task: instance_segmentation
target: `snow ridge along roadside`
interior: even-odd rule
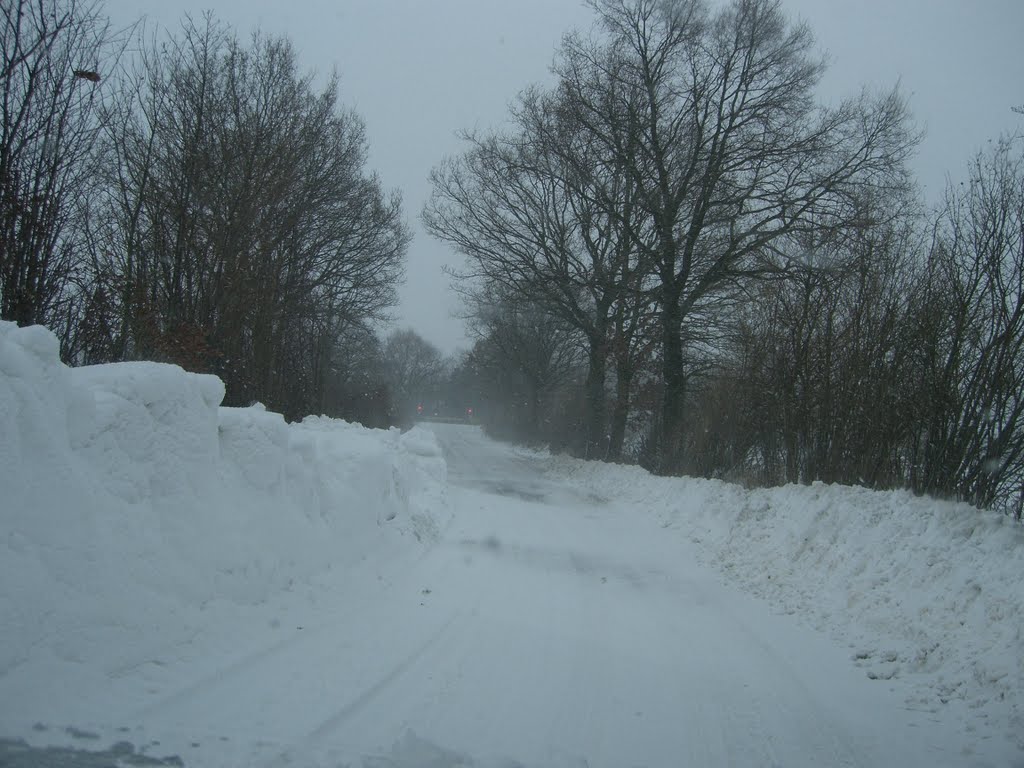
[[[341,570],[363,558],[378,538],[403,541],[397,562],[436,539],[448,520],[445,462],[432,433],[371,430],[336,420],[314,417],[292,425],[260,406],[241,409],[220,407],[225,388],[217,377],[188,373],[176,366],[142,362],[70,368],[60,362],[57,338],[46,329],[1,322],[0,327],[0,685],[0,720],[13,724],[20,696],[57,697],[83,674],[111,680],[122,670],[185,652],[204,624],[199,614],[209,605],[258,605],[284,589],[297,588],[328,569]],[[42,668],[55,690],[38,690]]]
[[[950,707],[958,710],[967,732],[992,730],[1024,747],[1024,529],[1008,517],[961,504],[920,497],[904,491],[888,492],[820,483],[755,490],[716,480],[654,477],[639,467],[603,464],[556,456],[548,461],[549,472],[581,489],[655,513],[663,528],[692,540],[705,561],[753,593],[768,600],[778,612],[790,614],[848,644],[852,661],[875,681],[898,680],[907,687],[907,707],[932,711]]]

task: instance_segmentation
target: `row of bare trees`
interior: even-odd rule
[[[247,43],[210,17],[185,20],[177,34],[113,33],[96,6],[75,0],[16,0],[3,6],[3,131],[0,164],[2,200],[0,242],[0,311],[4,320],[45,323],[59,332],[66,360],[89,363],[128,359],[159,359],[218,374],[226,383],[228,405],[261,400],[290,416],[344,410],[339,372],[351,366],[345,344],[358,348],[373,323],[395,302],[409,236],[398,193],[386,193],[377,177],[366,171],[367,137],[359,115],[338,105],[335,77],[320,87],[302,70],[288,40],[256,34]]]
[[[527,437],[560,442],[580,456],[635,459],[662,473],[688,472],[764,483],[830,481],[912,489],[1020,510],[1023,479],[1021,401],[1023,175],[1018,145],[1009,140],[975,161],[969,182],[952,188],[941,211],[929,214],[918,202],[906,161],[919,139],[899,92],[867,93],[826,108],[813,98],[824,69],[807,26],[789,21],[777,0],[735,0],[714,11],[700,0],[591,0],[599,24],[593,36],[567,35],[555,59],[556,85],[524,91],[511,107],[507,129],[465,134],[467,150],[437,167],[423,219],[429,231],[464,253],[466,266],[455,273],[480,341],[471,355],[480,371],[492,371],[491,398],[498,403],[547,402],[544,420],[519,419]],[[537,388],[508,384],[528,377],[529,363],[560,343],[570,364]],[[511,336],[519,340],[497,360],[487,354]],[[508,318],[516,333],[496,323]]]
[[[886,200],[887,220],[862,229],[834,247],[817,247],[798,270],[754,286],[709,372],[701,378],[692,398],[688,448],[690,471],[766,483],[823,481],[897,487],[994,506],[1021,516],[1024,487],[1024,241],[1024,153],[1019,141],[1006,140],[973,160],[966,182],[950,186],[941,206],[930,214],[907,202]]]
[[[514,104],[509,131],[466,135],[470,149],[434,171],[434,194],[423,215],[428,229],[466,254],[470,266],[462,277],[500,285],[506,293],[529,297],[583,335],[586,361],[584,454],[617,456],[606,426],[608,361],[617,367],[618,397],[628,401],[634,351],[649,347],[652,334],[660,352],[657,466],[662,473],[681,470],[688,377],[687,345],[703,334],[704,317],[747,281],[788,267],[777,243],[813,228],[840,229],[859,215],[856,202],[869,189],[903,183],[902,161],[914,142],[899,95],[862,96],[830,108],[816,106],[812,94],[824,70],[806,26],[789,23],[774,0],[737,0],[714,12],[699,0],[594,0],[602,33],[594,37],[567,36],[556,60],[557,86],[528,91]]]

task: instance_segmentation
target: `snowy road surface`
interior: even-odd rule
[[[36,699],[26,692],[18,711],[36,721],[40,739],[73,724],[79,749],[125,740],[152,757],[175,754],[188,766],[589,766],[941,766],[993,764],[961,751],[955,729],[935,714],[909,710],[895,682],[870,681],[851,661],[849,650],[727,585],[717,573],[699,565],[687,541],[667,534],[646,510],[626,508],[545,475],[544,459],[486,440],[475,426],[433,426],[448,459],[452,521],[435,546],[414,550],[384,539],[357,565],[286,592],[266,604],[225,613],[210,605],[210,624],[176,652],[128,665],[84,690],[73,681],[45,686]],[[31,765],[31,755],[12,742],[0,742],[0,765]]]

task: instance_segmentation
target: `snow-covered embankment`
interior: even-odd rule
[[[639,467],[605,465],[559,457],[550,464],[553,473],[586,490],[656,514],[662,527],[693,542],[693,552],[747,590],[770,601],[778,611],[793,615],[847,644],[852,659],[872,680],[901,680],[909,708],[919,709],[958,708],[969,732],[982,723],[1024,746],[1024,528],[1006,516],[955,503],[920,497],[904,491],[888,492],[825,484],[749,490],[737,485],[714,480],[654,477]]]
[[[328,568],[341,569],[363,557],[376,538],[402,539],[410,549],[437,535],[446,518],[445,463],[431,433],[370,430],[331,419],[311,418],[294,425],[258,406],[244,409],[219,407],[225,390],[219,379],[155,363],[129,363],[71,369],[59,362],[57,339],[45,328],[0,325],[0,681],[30,661],[102,668],[111,647],[137,655],[140,663],[154,653],[153,645],[183,647],[203,624],[196,614],[207,605],[256,605],[283,589],[302,584]]]

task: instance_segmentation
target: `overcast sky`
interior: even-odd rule
[[[507,103],[527,84],[550,80],[549,67],[561,35],[571,28],[590,28],[593,16],[580,0],[220,0],[107,0],[106,7],[114,21],[122,25],[144,15],[151,21],[174,29],[185,12],[197,15],[208,9],[245,35],[258,26],[271,33],[288,35],[295,43],[304,67],[325,74],[336,68],[341,77],[341,101],[356,108],[366,122],[371,146],[370,163],[388,188],[400,188],[414,235],[396,323],[411,327],[447,353],[467,345],[461,321],[451,315],[458,306],[441,266],[460,264],[461,258],[423,232],[418,217],[430,190],[426,175],[443,156],[459,152],[457,129],[498,125],[504,117]],[[783,0],[784,9],[809,23],[831,63],[820,97],[827,103],[856,93],[862,84],[884,87],[901,82],[917,121],[927,132],[914,166],[929,199],[935,199],[949,174],[958,177],[971,154],[1002,133],[1024,130],[1024,119],[1012,112],[1010,106],[1024,104],[1024,0]]]

